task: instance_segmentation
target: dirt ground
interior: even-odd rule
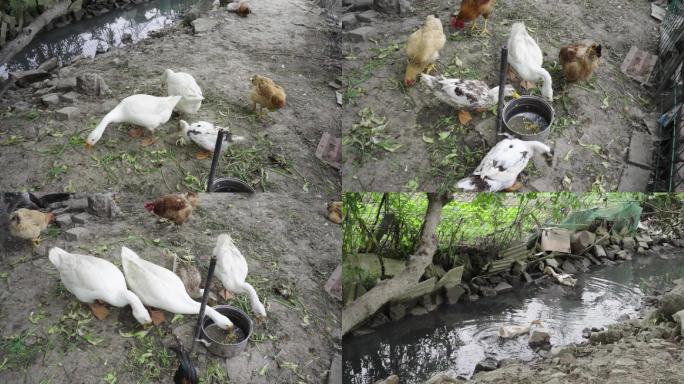
[[[474,119],[464,127],[459,124],[455,110],[437,99],[420,83],[406,90],[402,83],[406,63],[404,47],[407,37],[421,25],[428,14],[438,14],[448,35],[448,40],[440,55],[435,73],[449,77],[482,79],[493,87],[498,81],[500,47],[506,43],[512,23],[523,20],[545,55],[545,66],[552,74],[556,117],[553,131],[547,143],[556,151],[553,166],[549,168],[542,159],[535,159],[521,179],[526,182],[525,190],[555,191],[560,190],[583,191],[602,188],[608,191],[616,190],[625,166],[632,131],[648,132],[642,118],[656,109],[648,90],[621,73],[620,66],[632,44],[655,54],[658,22],[650,16],[650,3],[644,2],[581,0],[566,1],[552,0],[499,0],[488,25],[491,35],[483,37],[471,32],[468,24],[463,32],[454,32],[449,25],[450,14],[458,10],[453,1],[429,0],[414,3],[415,11],[406,17],[382,15],[371,26],[374,30],[365,43],[346,42],[342,51],[346,59],[343,70],[348,83],[343,120],[343,135],[349,138],[352,125],[360,121],[359,113],[369,106],[378,122],[385,117],[388,125],[377,133],[373,144],[370,135],[356,134],[351,137],[357,143],[344,146],[345,162],[343,180],[346,189],[357,191],[429,191],[453,188],[454,182],[475,168],[488,149],[494,145],[495,119],[491,112],[473,115]],[[590,81],[564,88],[558,54],[560,46],[584,39],[595,39],[603,45],[603,56],[599,67]]]
[[[64,229],[52,224],[43,236],[43,242],[36,252],[32,252],[31,243],[10,238],[7,232],[7,215],[2,213],[0,227],[0,383],[130,383],[169,382],[179,363],[174,353],[166,347],[176,344],[173,334],[188,334],[196,322],[196,316],[175,317],[167,312],[166,322],[154,328],[144,336],[133,334],[143,329],[132,316],[129,308],[113,308],[108,318],[100,322],[61,285],[58,274],[45,255],[50,246],[59,246],[69,251],[94,255],[110,260],[120,267],[120,249],[123,244],[139,253],[141,257],[171,269],[173,253],[192,256],[204,275],[218,233],[230,233],[249,262],[250,273],[248,279],[255,287],[265,304],[268,316],[265,324],[258,325],[245,352],[237,357],[227,360],[208,355],[199,347],[200,354],[194,359],[203,383],[325,383],[333,356],[340,351],[339,317],[342,307],[324,291],[323,286],[339,262],[341,245],[341,229],[324,217],[326,200],[308,195],[294,196],[266,193],[249,198],[228,194],[200,195],[200,205],[181,228],[173,228],[143,210],[144,197],[131,194],[119,194],[115,197],[124,216],[114,219],[90,216],[83,225],[91,235],[80,241],[68,241]],[[245,297],[228,301],[251,312]]]
[[[193,144],[178,146],[180,116],[175,115],[155,133],[157,143],[146,147],[137,139],[128,136],[129,125],[112,123],[106,130],[101,140],[89,154],[83,149],[84,140],[100,119],[124,97],[137,93],[164,95],[160,87],[161,75],[166,68],[192,73],[203,91],[205,99],[199,113],[185,118],[191,121],[206,120],[231,129],[234,134],[246,136],[248,143],[232,146],[222,157],[217,176],[238,176],[260,190],[276,192],[340,192],[341,186],[339,171],[314,157],[316,148],[323,132],[340,137],[339,112],[334,92],[327,84],[342,73],[335,58],[339,50],[328,12],[314,2],[265,0],[252,4],[253,14],[244,19],[223,9],[203,15],[219,22],[213,30],[198,35],[178,23],[162,32],[160,36],[97,56],[94,60],[83,59],[58,71],[61,79],[88,73],[100,74],[112,91],[111,96],[91,97],[81,95],[73,105],[81,111],[81,117],[72,121],[56,121],[54,110],[63,107],[46,108],[33,98],[31,89],[9,90],[0,101],[0,161],[6,164],[0,172],[0,190],[87,191],[146,191],[205,190],[211,159],[197,160],[194,156],[200,149]],[[250,78],[255,74],[267,75],[287,91],[287,106],[263,119],[252,113],[249,103]],[[13,108],[20,101],[28,102],[31,108],[23,111]]]

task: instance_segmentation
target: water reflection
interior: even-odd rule
[[[57,57],[61,63],[67,63],[77,56],[94,57],[99,46],[105,49],[122,46],[122,36],[127,33],[131,35],[133,42],[147,38],[151,32],[159,30],[172,23],[178,18],[181,11],[198,0],[155,0],[131,9],[120,11],[113,11],[102,16],[90,19],[86,19],[68,26],[40,33],[27,47],[18,54],[7,64],[0,65],[0,77],[7,79],[9,72],[36,68],[41,63],[53,57]]]
[[[381,327],[373,334],[352,338],[345,338],[343,344],[344,383],[363,384],[370,383],[394,373],[400,376],[402,383],[420,383],[437,371],[452,370],[465,377],[472,375],[475,365],[487,356],[498,360],[509,358],[532,359],[535,353],[527,346],[527,337],[500,341],[496,333],[502,324],[526,324],[535,319],[541,319],[552,335],[551,341],[554,346],[583,341],[582,330],[588,327],[601,327],[617,322],[620,317],[636,314],[640,307],[643,285],[662,286],[664,281],[684,276],[684,258],[678,256],[667,261],[654,256],[643,257],[612,267],[603,267],[579,277],[578,284],[574,290],[555,285],[544,288],[531,287],[480,301],[467,306],[459,305],[441,308],[425,316],[412,317]]]

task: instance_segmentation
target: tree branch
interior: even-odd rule
[[[400,274],[391,279],[382,281],[365,294],[357,299],[348,307],[343,310],[342,319],[342,331],[343,335],[356,327],[383,307],[386,303],[399,296],[408,288],[418,283],[425,270],[431,263],[438,244],[436,233],[436,229],[441,219],[442,208],[451,200],[451,196],[446,194],[428,193],[428,205],[425,215],[420,245],[415,255],[410,256],[408,267]]]
[[[67,13],[71,4],[71,0],[63,0],[44,12],[39,16],[30,24],[15,38],[0,50],[0,64],[6,63],[11,59],[32,41],[36,34],[55,19],[64,15]]]

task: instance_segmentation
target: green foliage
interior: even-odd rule
[[[152,331],[145,334],[134,335],[132,338],[132,345],[127,349],[126,364],[131,372],[135,372],[137,377],[143,382],[156,382],[168,377],[172,376],[173,370],[170,364],[174,361],[174,353],[163,347],[162,340],[165,335],[164,331],[160,328],[156,328]]]
[[[491,251],[495,254],[515,241],[525,240],[536,227],[560,223],[570,212],[595,207],[603,207],[622,202],[637,201],[644,207],[644,215],[657,215],[658,220],[652,220],[653,224],[672,231],[679,231],[683,228],[684,194],[605,193],[601,192],[581,193],[560,192],[556,193],[496,194],[485,193],[456,195],[454,201],[444,206],[440,223],[437,228],[438,248],[435,259],[448,266],[466,265],[466,270],[484,264],[479,259]],[[356,252],[373,252],[386,257],[402,259],[414,253],[417,247],[428,202],[426,194],[417,193],[346,193],[344,197],[345,219],[343,229],[343,259]],[[366,286],[376,280],[377,276],[366,276],[348,267],[344,278],[360,281]],[[393,215],[390,228],[383,228],[384,217]],[[376,237],[379,230],[382,236]]]
[[[352,125],[350,132],[342,140],[343,144],[350,147],[356,152],[361,155],[361,161],[367,156],[373,156],[373,154],[382,150],[389,152],[395,152],[401,145],[393,141],[387,134],[385,130],[389,123],[385,117],[376,115],[369,107],[364,107],[358,114],[360,121]]]
[[[435,179],[443,180],[440,189],[449,189],[459,180],[474,170],[481,160],[485,153],[485,148],[481,146],[475,146],[467,142],[468,129],[459,123],[454,116],[441,118],[431,129],[424,129],[423,140],[426,144],[431,166],[430,172]]]
[[[36,360],[41,353],[46,353],[51,346],[49,342],[44,338],[34,333],[30,330],[24,330],[21,334],[14,335],[0,338],[0,372],[12,369],[23,369]]]

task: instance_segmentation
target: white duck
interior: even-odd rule
[[[499,100],[499,86],[490,89],[488,85],[483,81],[479,80],[450,79],[443,76],[438,77],[422,74],[421,80],[430,88],[435,96],[442,101],[460,110],[468,110],[483,111],[488,109],[497,104]],[[511,85],[506,85],[504,91],[504,96],[511,97],[520,97]]]
[[[258,320],[266,317],[266,312],[264,306],[259,299],[257,292],[250,284],[245,281],[248,273],[248,266],[244,257],[233,242],[231,236],[227,234],[222,234],[218,237],[216,245],[213,251],[213,255],[217,257],[216,271],[216,275],[222,283],[225,289],[233,293],[243,293],[249,295],[252,310],[256,315]]]
[[[533,320],[529,325],[525,326],[515,325],[505,326],[501,326],[498,331],[498,336],[501,338],[512,338],[517,337],[521,335],[529,333],[533,325],[543,326],[540,320]]]
[[[181,145],[185,142],[184,138],[186,137],[202,148],[205,152],[198,154],[198,157],[207,157],[209,153],[213,153],[220,128],[209,122],[201,121],[195,123],[189,124],[185,120],[180,120],[180,125],[183,135],[180,141]],[[221,148],[221,152],[224,152],[228,146],[228,143],[244,141],[245,137],[233,135],[228,132],[224,137],[224,143]]]
[[[549,266],[544,267],[544,273],[550,276],[556,280],[559,284],[571,287],[575,286],[577,282],[577,279],[573,278],[572,275],[565,273],[560,273],[555,272],[553,268]]]
[[[62,283],[68,291],[75,295],[82,302],[88,303],[96,316],[101,319],[107,316],[107,308],[96,302],[99,300],[117,307],[131,306],[133,315],[140,324],[147,324],[152,321],[150,315],[144,306],[139,297],[127,288],[124,276],[120,270],[113,264],[106,260],[92,256],[69,253],[58,247],[52,247],[49,252],[49,259],[59,272]]]
[[[161,309],[178,314],[199,314],[201,304],[189,296],[181,279],[171,271],[148,261],[142,259],[134,252],[126,247],[122,247],[121,254],[122,263],[126,280],[132,291],[136,293],[145,305]],[[233,329],[233,323],[226,317],[207,305],[205,312],[221,329]]]
[[[162,81],[165,83],[169,97],[177,95],[182,96],[181,100],[176,106],[176,110],[184,113],[191,114],[197,113],[201,106],[203,98],[202,91],[191,74],[180,72],[176,72],[167,68],[162,76]]]
[[[543,79],[542,95],[549,100],[553,100],[552,78],[548,72],[542,67],[543,61],[543,55],[540,48],[532,37],[528,34],[524,23],[520,22],[513,24],[508,42],[508,63],[524,81],[533,82]]]
[[[85,142],[86,149],[90,149],[99,141],[103,134],[106,127],[111,123],[126,123],[143,127],[152,132],[158,127],[169,120],[176,104],[181,100],[181,96],[159,97],[142,94],[137,94],[125,98],[113,109],[108,113],[104,117],[98,125],[89,135]],[[133,136],[140,136],[141,133],[132,133],[138,130],[135,130],[130,133]]]
[[[475,170],[472,175],[459,181],[456,186],[466,191],[479,192],[495,192],[503,190],[516,191],[522,187],[522,183],[517,181],[518,174],[524,170],[532,156],[536,154],[544,155],[549,163],[552,159],[552,151],[546,144],[536,141],[526,141],[510,138],[506,138],[497,143],[487,154]]]

